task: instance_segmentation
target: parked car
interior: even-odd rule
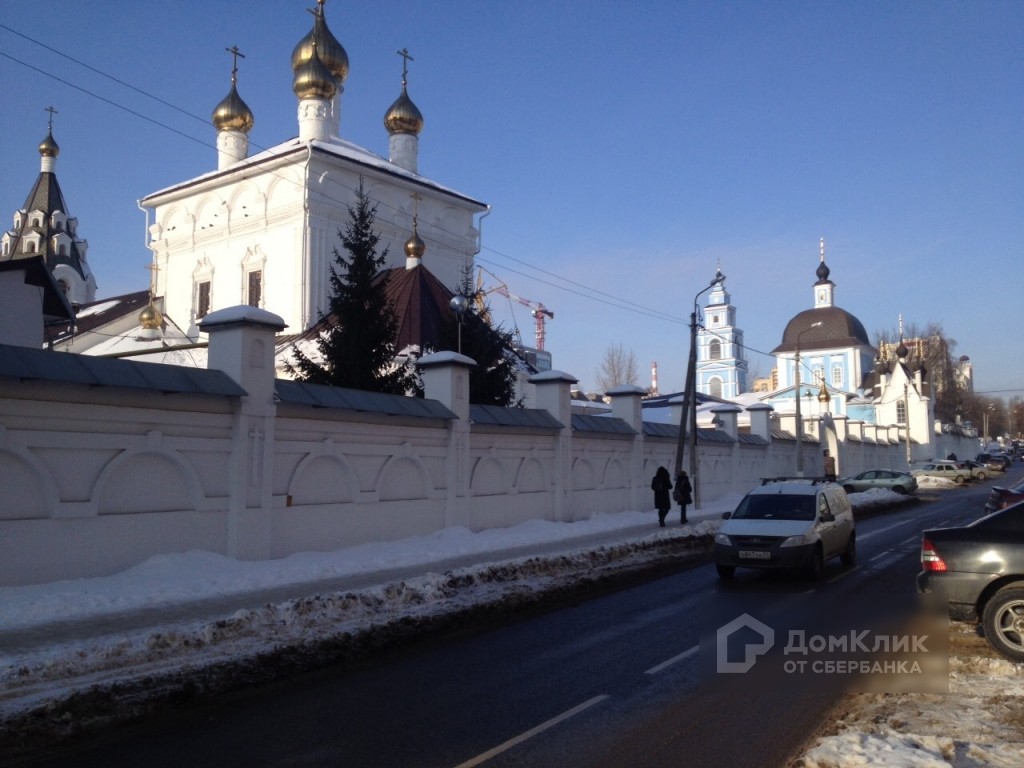
[[[912,470],[912,474],[915,478],[926,477],[938,477],[950,480],[957,484],[963,484],[969,479],[970,475],[969,471],[958,466],[957,462],[943,460],[939,461],[927,462],[919,468]]]
[[[1005,455],[1001,454],[982,453],[977,455],[975,461],[991,470],[1003,472],[1008,471],[1011,461]]]
[[[725,520],[715,537],[716,566],[720,579],[732,579],[737,567],[765,569],[790,568],[802,569],[811,579],[820,579],[826,561],[839,555],[845,564],[852,565],[856,557],[856,541],[853,511],[846,493],[839,484],[815,478],[776,478],[764,480],[762,485],[747,493],[734,512],[723,515]]]
[[[1008,487],[995,486],[991,489],[984,508],[989,513],[997,511],[1019,502],[1024,501],[1024,480],[1016,485]]]
[[[923,534],[921,548],[922,571],[917,575],[917,590],[937,607],[944,608],[951,619],[981,623],[987,640],[997,652],[1016,662],[1024,662],[1024,504],[1015,504],[963,527],[927,530]]]
[[[911,474],[902,471],[886,469],[867,470],[855,476],[845,478],[838,481],[847,493],[861,492],[877,488],[889,490],[899,494],[905,494],[914,493],[917,488],[917,481]]]
[[[970,479],[977,480],[984,480],[990,475],[991,471],[986,467],[974,461],[967,460],[958,462],[958,465],[967,470],[970,474]]]

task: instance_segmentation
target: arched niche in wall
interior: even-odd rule
[[[289,494],[293,505],[305,505],[339,503],[348,503],[353,501],[358,486],[354,472],[347,462],[338,456],[327,454],[307,456],[296,468],[289,484]]]
[[[0,475],[3,479],[4,490],[0,497],[0,519],[5,520],[29,519],[49,517],[57,499],[53,490],[56,486],[54,479],[41,467],[11,451],[0,450]]]
[[[93,496],[96,502],[98,514],[124,514],[198,510],[202,496],[200,483],[193,471],[178,459],[168,454],[151,451],[124,452],[111,461],[103,470],[95,485]]]

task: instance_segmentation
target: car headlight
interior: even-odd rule
[[[731,546],[732,544],[731,540],[728,535],[719,532],[715,534],[714,541],[717,545],[718,544],[725,546]]]
[[[785,539],[780,545],[780,547],[788,547],[803,546],[813,544],[816,542],[816,536],[809,534],[802,534],[800,535],[792,536]]]

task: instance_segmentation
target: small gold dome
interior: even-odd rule
[[[307,61],[294,70],[293,90],[300,100],[308,99],[331,100],[337,91],[337,86],[334,77],[321,60],[317,54],[317,47],[315,42],[312,47],[314,55]]]
[[[312,59],[314,46],[323,64],[339,83],[343,83],[347,77],[349,68],[349,61],[347,53],[343,47],[330,31],[326,23],[321,2],[314,14],[314,27],[295,47],[292,54],[291,65],[294,72]]]
[[[138,320],[142,328],[146,330],[157,330],[162,326],[163,322],[162,314],[150,302],[140,313]]]
[[[239,131],[247,133],[251,130],[254,124],[254,115],[238,94],[233,76],[231,88],[228,95],[217,105],[212,114],[212,122],[218,131]]]
[[[384,124],[390,135],[403,133],[417,135],[421,132],[424,126],[424,120],[420,111],[408,96],[404,83],[402,93],[388,109],[384,118]]]
[[[425,243],[414,229],[413,234],[405,241],[404,248],[407,258],[411,258],[422,259],[425,252],[426,247]]]
[[[52,132],[48,132],[47,136],[39,145],[39,152],[41,156],[48,157],[55,157],[59,154],[60,150],[59,146],[52,136]]]

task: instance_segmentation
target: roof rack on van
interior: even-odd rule
[[[823,477],[789,476],[778,476],[776,477],[762,478],[761,482],[762,486],[772,483],[787,482],[802,482],[814,485],[830,482],[827,478]]]

